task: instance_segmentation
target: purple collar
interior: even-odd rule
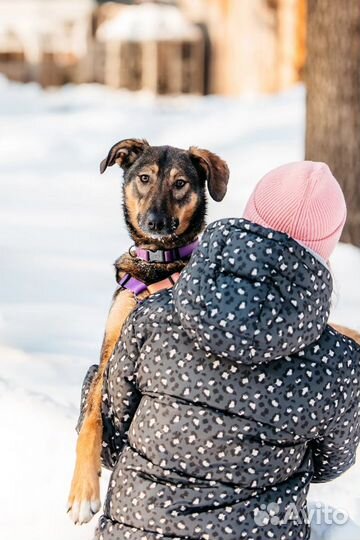
[[[175,248],[167,250],[157,250],[153,251],[141,248],[134,248],[133,252],[135,256],[142,259],[147,262],[167,263],[174,262],[178,260],[188,259],[199,244],[199,240],[197,239],[191,243],[185,246],[179,248]]]

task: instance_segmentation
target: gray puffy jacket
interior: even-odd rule
[[[113,470],[104,509],[96,534],[99,540],[201,539],[206,540],[277,540],[308,539],[310,534],[306,516],[306,498],[310,482],[330,481],[354,464],[359,435],[359,396],[360,350],[356,344],[327,326],[332,288],[331,273],[313,255],[289,237],[240,219],[216,221],[207,228],[199,248],[193,255],[174,290],[162,292],[143,302],[129,319],[120,342],[110,362],[104,390],[104,465]]]

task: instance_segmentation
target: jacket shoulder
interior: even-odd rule
[[[360,346],[352,339],[340,333],[327,324],[324,331],[318,340],[302,351],[308,361],[312,362],[320,368],[323,378],[328,381],[328,385],[332,387],[332,396],[338,404],[343,407],[347,407],[351,404],[352,400],[359,396],[360,392]]]
[[[329,359],[333,358],[341,363],[345,362],[344,366],[349,368],[356,367],[360,370],[360,345],[356,343],[353,339],[343,334],[336,330],[331,326],[327,325],[319,340],[311,345],[307,350],[311,352],[319,352],[319,350],[325,354]]]
[[[128,324],[133,324],[135,329],[139,330],[158,326],[165,323],[172,324],[174,315],[174,306],[172,290],[168,289],[153,295],[140,303],[133,313],[130,316],[128,320]]]

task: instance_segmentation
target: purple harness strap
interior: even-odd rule
[[[132,277],[128,274],[124,274],[126,275],[119,281],[119,285],[120,287],[128,289],[132,291],[135,295],[136,296],[147,290],[147,285],[143,282],[137,279]]]

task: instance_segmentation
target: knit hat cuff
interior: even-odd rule
[[[329,260],[330,256],[339,240],[347,217],[346,207],[344,204],[344,213],[340,223],[336,227],[333,231],[323,238],[313,239],[308,239],[298,238],[296,235],[292,236],[296,241],[304,246],[309,248],[319,254],[325,261]],[[289,234],[289,231],[282,227],[277,227],[276,224],[270,224],[264,219],[263,219],[255,205],[256,188],[250,198],[245,209],[243,216],[246,219],[262,226],[268,228]]]

